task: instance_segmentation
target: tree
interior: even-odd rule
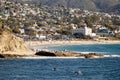
[[[104,21],[99,22],[102,23],[100,24],[110,29],[113,29],[115,27],[111,25],[113,25],[113,23],[112,22],[108,20],[104,20]]]
[[[76,17],[74,17],[72,21],[72,23],[77,24],[77,26],[80,22],[80,19]]]
[[[89,16],[88,15],[85,19],[85,23],[88,25],[86,26],[93,27],[93,22],[91,17]]]
[[[18,27],[16,27],[11,31],[15,33],[20,33],[20,31]]]
[[[2,22],[0,20],[0,28],[2,28]]]
[[[98,17],[100,16],[94,15],[91,16],[91,21],[94,23],[99,22],[100,18]]]
[[[2,22],[0,22],[0,34],[2,34]]]
[[[71,35],[72,31],[71,33],[71,30],[63,30],[62,33],[64,35]]]
[[[35,36],[36,32],[35,30],[31,29],[29,29],[26,34],[31,36]]]

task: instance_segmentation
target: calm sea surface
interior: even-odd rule
[[[67,50],[77,52],[95,52],[105,54],[112,54],[116,55],[114,54],[120,55],[120,44],[86,44],[82,45],[76,44],[77,45],[73,44],[75,45],[66,45],[54,46],[50,46],[47,48],[45,49],[55,50],[64,51],[62,50]]]
[[[113,58],[107,58],[89,59],[75,59],[77,58],[69,59],[50,59],[44,58],[46,59],[27,59],[23,58],[19,59],[13,58],[15,59],[0,59],[0,80],[120,80],[120,59],[119,57]],[[79,52],[104,52],[104,54],[115,54],[119,55],[120,49],[120,45],[118,44],[106,44],[98,45],[100,44],[96,44],[94,45],[66,45],[59,46],[49,47],[49,49],[59,50],[63,50],[64,49]],[[81,74],[79,75],[75,72],[80,72]]]

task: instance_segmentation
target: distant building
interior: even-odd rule
[[[102,37],[110,36],[109,35],[110,32],[107,28],[103,27],[101,28],[99,28],[96,33],[98,35]]]
[[[24,34],[25,32],[25,30],[23,29],[19,29],[21,34]]]
[[[81,34],[89,36],[93,35],[92,34],[92,29],[88,27],[79,27],[81,28],[73,29],[72,32],[73,35],[77,33],[77,34]]]
[[[46,36],[42,35],[36,34],[36,38],[38,38],[40,40],[45,40],[46,38]]]
[[[53,36],[54,41],[55,40],[62,39],[62,35],[58,33],[55,33]]]

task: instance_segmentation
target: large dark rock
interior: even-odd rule
[[[54,53],[45,51],[41,51],[39,52],[38,52],[34,55],[45,56],[56,56]]]
[[[6,58],[4,56],[0,54],[0,58]]]
[[[72,52],[70,51],[40,51],[38,52],[34,55],[41,56],[49,56],[47,57],[51,56],[55,57],[53,56],[60,57],[81,57],[90,58],[94,58],[95,56],[100,57],[104,56],[102,54],[94,53],[85,54]]]

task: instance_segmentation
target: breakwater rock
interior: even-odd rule
[[[104,55],[97,53],[90,53],[86,54],[82,53],[77,53],[69,51],[40,51],[38,52],[34,55],[41,56],[45,56],[52,57],[50,56],[57,57],[78,57],[91,58],[98,57],[102,57]]]
[[[0,54],[0,58],[18,58],[23,57],[27,57],[27,55],[23,55],[11,54]]]

